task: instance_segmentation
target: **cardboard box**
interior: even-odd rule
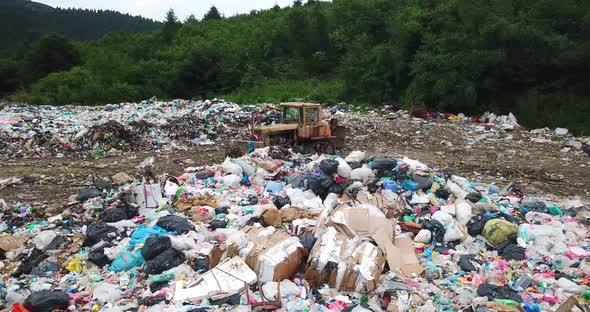
[[[320,237],[314,246],[310,254],[305,275],[305,279],[316,284],[328,284],[331,288],[335,288],[342,291],[355,291],[363,293],[369,292],[376,288],[386,260],[384,255],[380,248],[370,242],[357,237],[351,238],[344,234],[340,233],[333,227],[328,227]]]

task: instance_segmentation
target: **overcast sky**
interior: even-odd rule
[[[135,15],[139,15],[157,20],[163,20],[168,9],[173,8],[180,20],[183,20],[192,13],[200,20],[213,4],[217,7],[221,13],[227,16],[231,16],[237,13],[247,13],[254,9],[267,9],[277,4],[282,7],[293,4],[293,0],[33,0],[56,7],[68,8],[107,9],[114,10]]]

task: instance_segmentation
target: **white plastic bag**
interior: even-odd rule
[[[455,222],[452,223],[452,224],[447,227],[443,238],[444,242],[450,242],[458,240],[463,240],[465,237],[463,233],[459,228]]]
[[[231,175],[227,175],[221,178],[222,183],[226,186],[230,188],[239,188],[240,184],[240,180],[241,180],[240,176],[239,176],[235,174],[229,174]]]
[[[457,221],[461,224],[467,224],[469,221],[473,216],[472,212],[472,208],[470,204],[466,202],[460,202],[455,205],[455,212]]]
[[[339,165],[337,170],[337,174],[342,177],[347,179],[350,178],[352,170],[352,169],[348,163],[344,160],[342,158],[338,158],[336,159],[339,163]]]
[[[366,153],[362,151],[354,151],[350,153],[345,159],[346,162],[361,162],[366,159]]]
[[[34,246],[38,249],[43,250],[57,237],[57,233],[55,231],[47,230],[48,231],[43,231],[37,234],[37,235],[33,240]]]
[[[449,214],[445,212],[441,211],[437,211],[432,215],[432,219],[433,219],[441,223],[445,228],[445,229],[452,224],[453,224],[454,220],[452,216]]]
[[[105,282],[100,282],[94,290],[92,297],[97,300],[106,303],[113,303],[119,300],[122,296],[122,292],[119,288],[119,285],[117,285]]]
[[[415,243],[416,242],[423,243],[429,243],[432,237],[432,234],[430,230],[425,229],[421,229],[418,233],[414,238]]]
[[[353,180],[357,180],[361,181],[367,178],[374,176],[374,175],[373,171],[365,166],[364,166],[360,168],[357,168],[351,171],[350,179]]]
[[[224,173],[228,174],[232,174],[240,176],[243,174],[243,169],[238,165],[232,162],[230,158],[226,157],[225,161],[222,164],[222,169]]]

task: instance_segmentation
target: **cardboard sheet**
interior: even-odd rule
[[[256,273],[250,269],[246,263],[239,257],[225,260],[202,276],[196,283],[196,285],[188,288],[184,288],[183,281],[177,281],[174,296],[174,302],[181,302],[207,298],[216,299],[224,298],[243,291],[247,287],[257,281]]]
[[[419,275],[425,270],[420,264],[415,254],[411,239],[407,237],[397,237],[394,244],[383,232],[377,232],[372,237],[383,251],[385,252],[387,261],[391,270],[402,274],[407,277],[412,277],[413,274]]]

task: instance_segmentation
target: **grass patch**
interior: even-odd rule
[[[336,79],[328,79],[324,80],[314,79],[306,80],[273,80],[267,81],[260,85],[249,89],[240,89],[227,95],[220,96],[220,98],[240,104],[271,103],[277,103],[289,101],[312,101],[322,103],[335,104],[342,101],[344,89],[344,84],[342,80]]]

